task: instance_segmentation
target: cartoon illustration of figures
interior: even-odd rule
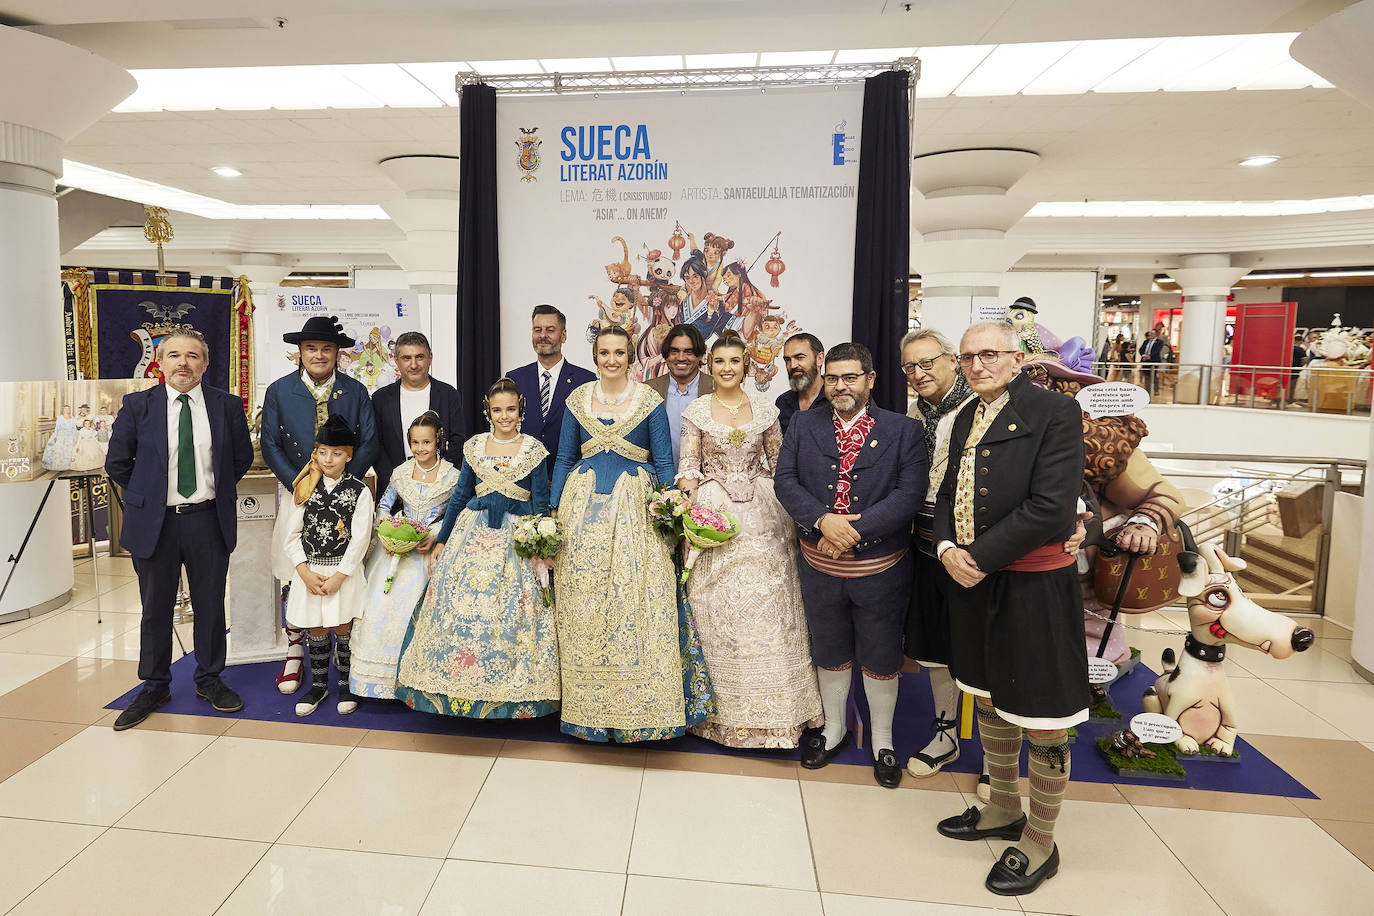
[[[1007,310],[1005,320],[1016,330],[1021,341],[1021,349],[1029,355],[1039,354],[1044,351],[1035,326],[1035,322],[1038,312],[1033,298],[1023,296],[1018,298]]]
[[[707,270],[706,277],[711,290],[718,290],[721,280],[721,274],[725,261],[726,254],[734,247],[734,241],[725,237],[708,232],[703,237],[705,248],[699,250],[693,233],[687,234],[692,256],[702,254]]]
[[[760,329],[750,344],[749,353],[756,389],[761,392],[767,391],[778,370],[775,360],[780,356],[785,340],[782,316],[776,313],[767,313],[762,316]]]
[[[643,381],[652,379],[666,372],[666,365],[661,356],[662,342],[671,326],[678,322],[681,311],[681,288],[672,283],[674,266],[657,248],[643,256],[647,263],[646,276],[649,290],[641,297],[641,307],[645,325],[644,330],[635,344],[636,378]]]
[[[588,329],[589,340],[594,340],[596,333],[599,329],[613,325],[621,326],[633,340],[637,332],[636,307],[641,305],[641,299],[636,288],[627,284],[614,290],[609,306],[599,297],[592,295],[587,297],[596,301],[598,306],[598,319],[591,324]]]
[[[750,341],[758,333],[762,317],[772,308],[771,303],[750,279],[743,261],[735,261],[725,267],[720,276],[726,288],[723,298],[728,318],[727,326],[739,330],[746,341]]]
[[[633,273],[633,267],[628,250],[628,245],[623,237],[615,236],[611,241],[620,243],[623,253],[622,260],[605,265],[607,277],[615,284],[624,284],[639,281]]]
[[[373,326],[357,360],[354,376],[372,390],[378,386],[379,377],[386,368],[386,350],[382,343],[380,328]]]
[[[718,315],[722,314],[718,296],[711,284],[709,268],[702,252],[695,249],[683,264],[680,273],[684,285],[681,294],[681,322],[693,324],[706,338]]]
[[[540,158],[539,149],[542,145],[542,140],[535,136],[538,127],[520,128],[520,135],[515,141],[518,151],[517,164],[524,173],[520,179],[525,182],[532,182],[538,180],[534,173],[540,168]]]

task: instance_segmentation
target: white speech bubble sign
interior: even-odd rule
[[[1124,416],[1133,414],[1151,402],[1148,390],[1127,382],[1106,382],[1090,385],[1080,389],[1076,396],[1083,410],[1094,419],[1109,416]]]
[[[1163,714],[1142,712],[1131,719],[1130,728],[1143,742],[1157,744],[1170,744],[1182,736],[1183,732],[1178,722]]]
[[[1088,679],[1090,684],[1103,684],[1111,682],[1117,677],[1118,667],[1109,660],[1093,657],[1088,660]]]

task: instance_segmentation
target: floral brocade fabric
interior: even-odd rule
[[[714,712],[710,682],[686,601],[679,600],[675,568],[666,545],[648,522],[647,502],[654,478],[641,468],[621,475],[610,494],[595,493],[595,474],[575,469],[568,478],[558,513],[565,526],[565,541],[555,569],[558,640],[562,675],[562,731],[590,741],[627,742],[675,738]]]
[[[688,588],[718,710],[708,721],[691,727],[692,733],[727,746],[751,748],[796,748],[804,728],[821,724],[821,706],[797,572],[797,549],[794,524],[774,495],[772,473],[782,440],[776,407],[760,398],[751,398],[754,420],[736,429],[711,419],[709,396],[689,405],[683,417],[681,478],[699,478],[696,502],[731,514],[739,523],[739,534],[722,546],[703,551],[691,572]]]

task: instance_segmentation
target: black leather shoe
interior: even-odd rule
[[[880,749],[873,765],[875,781],[881,786],[894,789],[899,786],[902,778],[902,771],[898,764],[894,751],[890,749]]]
[[[1025,853],[1015,847],[1008,847],[991,869],[985,882],[986,888],[993,893],[1005,896],[1013,896],[1031,893],[1043,882],[1056,874],[1061,863],[1056,843],[1052,850],[1050,857],[1032,874],[1026,874],[1028,859]]]
[[[807,730],[803,736],[802,745],[801,766],[810,769],[820,769],[829,764],[833,758],[847,748],[851,737],[847,732],[837,743],[834,747],[827,749],[826,742],[822,729],[816,728]]]
[[[157,709],[166,703],[171,699],[171,691],[166,688],[156,689],[146,685],[129,706],[117,718],[113,726],[114,731],[121,731],[134,727],[142,722]]]
[[[983,828],[976,827],[982,814],[976,806],[972,806],[960,815],[944,819],[938,823],[937,830],[942,835],[954,839],[970,841],[994,837],[1009,840],[1018,840],[1026,823],[1026,817],[1023,813],[1019,818],[1009,824],[997,827]]]
[[[219,712],[230,713],[240,711],[243,707],[241,699],[237,693],[225,685],[220,679],[216,678],[212,681],[197,687],[196,693],[197,699],[208,700],[211,704],[213,709]]]

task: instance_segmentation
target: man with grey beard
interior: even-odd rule
[[[775,402],[779,412],[779,422],[784,435],[793,416],[799,410],[807,410],[819,405],[823,410],[829,407],[822,378],[824,346],[815,335],[803,332],[792,335],[784,344],[783,359],[788,376],[789,390],[780,395]]]

